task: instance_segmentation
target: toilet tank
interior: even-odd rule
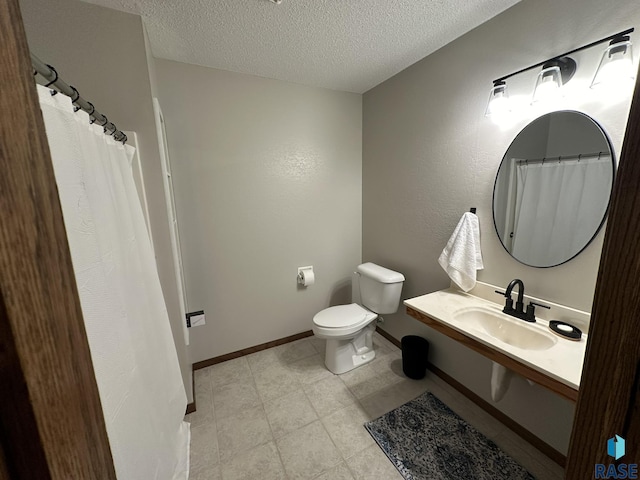
[[[372,311],[379,314],[388,314],[396,312],[399,305],[402,287],[405,278],[402,274],[369,262],[358,266],[357,271],[359,274],[359,287],[362,305]]]

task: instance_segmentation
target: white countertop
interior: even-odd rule
[[[500,352],[541,373],[577,390],[579,387],[586,348],[587,336],[584,332],[580,341],[574,341],[566,339],[554,334],[548,327],[548,321],[537,316],[537,323],[529,323],[503,314],[501,305],[452,288],[405,300],[405,305],[479,342]],[[454,318],[454,313],[462,308],[477,307],[488,309],[506,317],[505,321],[522,322],[526,328],[534,328],[547,332],[558,340],[547,350],[530,350],[519,348],[503,342],[476,328],[471,328],[463,322]],[[551,313],[555,307],[561,311],[563,307],[542,300],[541,302],[552,306]],[[582,329],[582,325],[575,325]]]

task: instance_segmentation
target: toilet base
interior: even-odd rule
[[[363,328],[354,338],[340,339],[335,339],[329,338],[326,340],[325,363],[326,367],[334,374],[342,374],[372,361],[375,357],[375,352],[373,348],[373,334],[375,331],[375,321]]]

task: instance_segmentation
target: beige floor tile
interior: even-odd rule
[[[267,370],[271,370],[277,367],[284,368],[284,364],[278,356],[275,348],[271,348],[248,355],[245,357],[252,373],[254,377],[261,374]]]
[[[428,391],[429,391],[444,403],[453,409],[454,406],[457,407],[459,403],[459,399],[464,396],[459,392],[447,384],[443,382],[436,376],[430,372],[427,372],[427,376],[421,381],[426,382]]]
[[[364,423],[369,420],[367,415],[360,405],[352,405],[336,412],[326,417],[321,420],[330,437],[344,458],[348,458],[370,446],[376,444],[364,426]]]
[[[397,381],[407,378],[403,372],[402,367],[402,359],[401,352],[397,350],[395,351],[377,355],[370,364],[373,369],[381,375],[393,376],[397,378]],[[389,381],[395,381],[394,379]]]
[[[334,376],[332,372],[328,370],[324,363],[324,357],[319,354],[315,354],[292,363],[289,366],[291,371],[297,375],[299,382],[303,385],[307,385]]]
[[[454,398],[444,399],[433,393],[442,401],[452,409],[456,413],[488,438],[493,439],[503,433],[506,427],[477,405],[461,395],[455,396],[451,396]]]
[[[563,469],[520,437],[508,429],[505,428],[503,432],[496,436],[493,440],[500,448],[517,462],[525,468],[536,478],[547,480],[563,479]]]
[[[311,342],[308,338],[305,338],[300,340],[279,346],[275,348],[276,354],[280,360],[286,364],[298,361],[309,356],[317,354],[316,350]]]
[[[329,470],[314,479],[316,480],[355,480],[349,469],[345,463],[342,463],[337,466]]]
[[[377,333],[374,333],[373,340],[373,344],[376,354],[385,354],[394,352],[398,351],[397,347],[396,347],[383,337]]]
[[[319,420],[290,433],[277,440],[276,444],[281,456],[288,478],[292,480],[303,479],[310,479],[339,464],[343,459]]]
[[[190,469],[189,480],[221,480],[222,478],[219,464],[205,468],[193,470],[195,469]]]
[[[255,387],[253,381],[249,377],[250,383],[232,383],[216,388],[213,393],[214,409],[215,415],[217,419],[224,418],[257,406],[261,405],[261,400]]]
[[[337,376],[333,376],[313,384],[305,386],[304,390],[317,413],[319,417],[324,417],[344,407],[355,404],[357,401],[342,380]]]
[[[326,348],[326,340],[313,336],[314,337],[309,337],[309,340],[318,353],[324,356]]]
[[[377,343],[383,346],[388,350],[392,352],[396,351],[400,351],[401,349],[377,332],[375,332],[373,337],[374,343]]]
[[[501,441],[505,441],[517,447],[519,451],[521,451],[525,453],[538,463],[553,471],[559,469],[562,471],[562,467],[552,461],[543,453],[507,427],[503,426],[502,430],[498,436],[495,437]]]
[[[557,480],[564,480],[564,468],[552,461],[548,461],[543,464],[544,474],[536,477],[540,479]]]
[[[185,421],[189,422],[192,427],[206,425],[214,422],[214,408],[212,394],[204,395],[196,393],[196,406],[197,410],[194,412],[185,416]]]
[[[200,471],[219,464],[218,444],[216,426],[213,422],[209,424],[191,428],[190,459],[190,471]]]
[[[246,382],[251,376],[251,372],[246,357],[240,357],[213,366],[208,368],[209,372],[209,378],[214,391],[218,388],[231,383],[237,383]]]
[[[262,406],[258,406],[244,411],[238,414],[218,420],[217,424],[220,459],[221,462],[227,462],[233,457],[256,446],[263,444],[273,439],[272,433],[267,420],[266,415]]]
[[[227,463],[222,464],[222,476],[223,480],[282,480],[286,479],[285,473],[277,450],[273,442],[268,442],[237,456]]]
[[[406,379],[384,388],[375,393],[359,400],[371,420],[375,419],[415,398],[426,391],[428,386],[426,382]]]
[[[203,388],[207,389],[210,388],[210,372],[212,367],[208,367],[196,370],[193,372],[195,387],[198,388]]]
[[[191,459],[191,479],[198,480],[272,478],[281,479],[314,478],[325,480],[382,479],[386,480],[401,479],[395,468],[363,427],[366,421],[375,418],[429,390],[462,417],[495,442],[508,454],[539,478],[554,480],[562,478],[562,469],[525,441],[429,371],[424,381],[407,380],[402,371],[400,350],[377,333],[374,337],[376,360],[340,376],[333,375],[324,365],[325,341],[314,337],[270,349],[194,372],[197,411],[185,417],[192,425]]]
[[[355,397],[359,399],[378,392],[388,386],[403,379],[392,371],[382,371],[380,364],[384,361],[377,359],[372,362],[363,366],[354,369],[339,376],[351,391]],[[379,363],[373,363],[377,360]]]
[[[526,453],[522,456],[517,458],[511,457],[528,470],[536,479],[553,480],[563,480],[564,476],[564,470],[560,466],[549,461],[541,463],[531,456],[528,457]]]
[[[260,397],[264,403],[271,401],[293,392],[301,389],[301,385],[296,374],[286,367],[279,366],[275,366],[265,370],[259,374],[254,374],[254,378],[257,390]]]
[[[564,468],[559,465],[550,459],[545,455],[541,452],[534,448],[529,447],[528,454],[546,471],[545,476],[538,476],[538,478],[547,478],[551,480],[560,480],[564,478]]]
[[[265,404],[264,408],[275,439],[310,423],[314,421],[318,418],[315,411],[303,391],[298,391]]]
[[[376,443],[361,452],[346,460],[347,465],[357,480],[401,480],[404,479]]]

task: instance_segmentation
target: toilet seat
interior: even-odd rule
[[[366,309],[355,303],[345,305],[341,305],[327,308],[316,314],[313,318],[313,330],[316,335],[327,337],[339,337],[351,334],[356,332],[377,318],[377,314]]]

